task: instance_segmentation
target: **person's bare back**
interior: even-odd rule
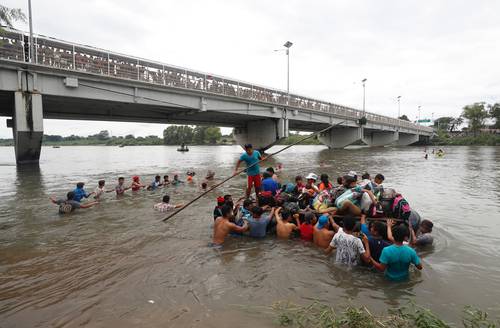
[[[232,218],[232,207],[228,206],[229,205],[224,205],[221,210],[223,216],[217,218],[214,223],[213,244],[217,245],[221,245],[224,243],[225,239],[229,233],[233,231],[235,232],[242,233],[248,229],[248,224],[245,222],[243,226],[239,226],[230,221],[229,219]]]
[[[286,218],[283,218],[281,214],[281,208],[277,208],[279,209],[276,209],[275,214],[277,224],[276,229],[277,237],[280,239],[289,239],[293,231],[298,229],[296,225],[288,221],[291,217],[290,213],[286,213]]]
[[[313,240],[314,244],[321,248],[325,249],[329,246],[332,239],[335,233],[334,231],[329,230],[326,228],[319,229],[315,226],[313,229]]]

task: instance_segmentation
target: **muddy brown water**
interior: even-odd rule
[[[363,268],[350,269],[339,267],[312,245],[297,240],[279,241],[271,237],[261,240],[230,238],[222,252],[206,247],[211,237],[212,212],[216,196],[228,193],[240,196],[246,181],[243,177],[235,179],[190,207],[165,224],[160,221],[164,216],[151,208],[168,191],[173,203],[186,202],[200,191],[197,185],[187,185],[149,192],[129,193],[120,200],[110,193],[97,207],[62,217],[48,200],[49,195],[63,196],[78,181],[87,182],[87,190],[93,191],[99,178],[106,179],[108,187],[113,187],[118,176],[140,175],[146,183],[156,174],[185,174],[188,168],[197,171],[196,181],[209,169],[215,170],[217,180],[230,175],[240,150],[238,146],[190,147],[189,153],[178,153],[175,147],[88,147],[44,148],[39,167],[15,167],[13,148],[0,148],[0,327],[73,327],[83,325],[91,327],[158,327],[275,326],[275,320],[268,308],[276,301],[287,300],[303,304],[317,300],[331,304],[361,303],[377,313],[412,300],[430,308],[449,321],[457,321],[463,306],[471,304],[499,315],[500,289],[500,147],[445,147],[446,157],[424,159],[424,149],[419,147],[367,149],[329,150],[321,146],[298,146],[278,155],[269,165],[283,164],[282,179],[287,180],[300,173],[328,173],[332,178],[351,170],[384,173],[387,185],[400,190],[421,215],[434,221],[436,241],[432,248],[419,251],[424,263],[423,272],[412,272],[410,282],[395,284],[386,282],[382,275]]]

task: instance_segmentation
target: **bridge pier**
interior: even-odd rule
[[[245,127],[241,128],[235,128],[233,131],[236,142],[240,145],[248,144],[248,143],[252,144],[255,149],[263,150],[264,151],[271,147],[282,139],[288,137],[288,120],[281,118],[279,119],[266,119],[247,122]]]
[[[363,135],[363,139],[362,141],[366,144],[371,147],[378,147],[395,144],[398,140],[400,134],[396,131],[369,131],[365,131]]]
[[[413,134],[401,133],[400,131],[399,136],[399,137],[395,145],[400,146],[406,146],[410,145],[419,141],[419,135],[417,134]]]
[[[356,142],[362,139],[362,129],[358,127],[335,127],[320,135],[319,134],[318,140],[322,143],[330,148],[343,148]]]
[[[40,156],[43,133],[43,117],[42,98],[41,94],[30,92],[26,92],[16,91],[14,95],[14,104],[13,119],[8,126],[13,128],[13,135],[16,159],[16,164],[38,163]]]

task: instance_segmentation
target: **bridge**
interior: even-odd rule
[[[289,130],[315,132],[334,125],[332,129],[318,137],[321,142],[331,148],[341,148],[360,142],[370,146],[409,145],[432,135],[432,129],[406,121],[356,109],[246,82],[135,57],[39,35],[34,36],[32,48],[27,33],[8,28],[0,37],[0,115],[10,117],[7,121],[7,126],[13,129],[17,164],[39,161],[43,131],[43,119],[67,119],[223,126],[234,128],[234,137],[239,144],[252,143],[256,148],[267,149],[288,135]]]

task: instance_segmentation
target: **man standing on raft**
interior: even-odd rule
[[[235,175],[238,171],[239,167],[242,162],[245,162],[247,166],[246,172],[248,177],[248,182],[246,192],[246,198],[250,197],[253,184],[255,190],[256,196],[258,196],[261,186],[260,166],[257,163],[261,160],[265,159],[258,150],[253,150],[253,146],[251,144],[247,144],[244,146],[245,152],[240,157],[238,161],[233,175]]]

